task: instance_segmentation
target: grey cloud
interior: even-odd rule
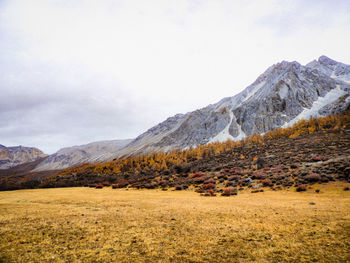
[[[287,36],[303,29],[311,30],[316,29],[325,29],[329,27],[334,26],[339,23],[345,25],[350,23],[350,2],[347,0],[333,0],[335,1],[321,0],[316,1],[314,0],[307,1],[301,0],[295,0],[291,1],[277,1],[278,8],[274,9],[273,12],[257,19],[256,23],[273,29],[278,36]]]
[[[47,103],[43,105],[37,105],[37,107],[25,108],[23,107],[16,110],[1,112],[0,115],[1,122],[0,129],[0,138],[5,138],[1,143],[6,144],[13,143],[20,138],[25,142],[30,143],[32,137],[52,137],[51,145],[38,144],[45,150],[55,148],[57,151],[57,143],[54,138],[58,135],[66,135],[66,142],[59,142],[58,144],[63,143],[61,147],[89,142],[95,139],[109,139],[126,138],[135,136],[134,128],[130,122],[134,121],[135,117],[128,109],[120,110],[116,110],[113,106],[109,105],[99,104],[92,100],[79,98],[75,100],[56,102]],[[33,101],[33,105],[37,98],[27,98]],[[18,101],[13,101],[14,104],[18,104]]]
[[[135,123],[135,105],[131,94],[120,88],[114,83],[112,87],[103,80],[88,76],[81,76],[78,82],[74,80],[74,74],[70,75],[65,72],[61,72],[56,68],[52,68],[49,64],[45,66],[32,64],[32,68],[25,68],[18,71],[7,68],[5,64],[0,64],[3,74],[0,78],[1,91],[0,96],[0,139],[2,144],[7,145],[19,144],[38,147],[48,152],[56,151],[61,147],[90,142],[96,140],[128,138],[136,136],[145,124],[142,120]],[[8,77],[14,75],[16,77]]]
[[[12,1],[0,1],[0,144],[35,146],[49,153],[56,151],[60,148],[100,140],[133,138],[171,115],[206,106],[226,96],[231,96],[240,91],[268,66],[290,55],[295,60],[310,60],[310,50],[318,54],[319,50],[310,44],[296,56],[289,54],[301,40],[299,36],[289,43],[289,53],[273,48],[280,45],[279,39],[286,31],[290,35],[305,27],[310,30],[315,27],[325,27],[350,20],[345,15],[349,10],[349,1],[290,1],[292,8],[280,13],[270,6],[261,15],[259,8],[246,10],[249,1],[181,1],[172,4],[164,0],[153,6],[143,1],[55,1]],[[260,32],[261,25],[272,29],[279,35],[275,38]],[[330,50],[337,51],[338,56],[349,57],[342,49],[335,46]],[[347,50],[348,45],[340,36],[331,43],[343,43]],[[271,50],[258,47],[259,42],[266,44]],[[263,6],[265,1],[258,0],[256,6]],[[288,1],[276,1],[280,6]],[[258,26],[252,25],[255,18]],[[279,56],[274,55],[279,51]]]

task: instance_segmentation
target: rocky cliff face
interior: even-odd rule
[[[179,114],[166,120],[142,134],[116,154],[115,157],[138,153],[143,153],[158,150],[166,151],[176,148],[185,148],[217,141],[238,140],[256,133],[263,133],[278,127],[286,127],[293,124],[298,120],[338,113],[347,108],[350,103],[350,66],[333,60],[322,55],[318,60],[313,61],[303,66],[297,62],[281,62],[270,67],[249,86],[236,96],[225,98],[217,103],[195,111],[184,114]]]
[[[48,156],[42,152],[42,151],[36,148],[30,147],[17,146],[13,147],[6,147],[2,145],[0,145],[0,169],[6,169],[25,163],[37,160],[46,156]]]
[[[77,146],[70,147],[61,149],[56,153],[51,155],[38,165],[34,170],[35,171],[53,170],[66,168],[77,164],[88,163],[92,163],[101,162],[111,158],[122,148],[133,140],[113,140],[111,141],[103,141],[90,143],[85,145]]]

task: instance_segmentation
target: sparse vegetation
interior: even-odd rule
[[[168,153],[159,152],[141,156],[134,156],[107,163],[97,164],[88,164],[66,170],[57,175],[41,180],[40,187],[80,186],[92,184],[114,184],[116,188],[127,188],[145,189],[166,188],[184,190],[190,186],[200,193],[207,191],[208,184],[217,185],[214,191],[221,192],[224,187],[251,187],[258,184],[277,190],[305,184],[313,184],[317,182],[328,182],[336,180],[349,181],[350,167],[350,159],[349,155],[350,139],[349,129],[350,125],[349,113],[340,115],[302,121],[287,129],[278,129],[267,133],[263,136],[255,135],[240,142],[213,143],[184,151],[175,151]]]
[[[333,182],[328,184],[315,185],[321,192],[308,191],[301,194],[292,189],[279,191],[273,191],[266,187],[263,193],[251,194],[248,189],[233,197],[203,197],[191,191],[132,190],[114,189],[107,187],[97,190],[93,188],[67,188],[24,190],[0,193],[0,258],[5,262],[349,262],[350,234],[350,191],[342,191],[348,184],[339,182]]]

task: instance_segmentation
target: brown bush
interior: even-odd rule
[[[313,173],[306,175],[305,178],[307,180],[310,182],[316,182],[321,180],[321,176],[319,174],[315,173]]]
[[[120,181],[116,184],[117,188],[122,188],[126,187],[129,183],[127,180],[122,180]]]
[[[270,179],[265,179],[260,182],[264,185],[263,186],[267,187],[268,186],[272,186],[273,184]]]
[[[222,174],[229,173],[230,171],[231,170],[226,168],[224,169],[223,169],[219,172]]]
[[[211,178],[207,180],[203,183],[208,184],[214,184],[217,182],[212,178]]]
[[[207,183],[209,184],[204,184],[203,187],[203,189],[207,190],[208,189],[215,189],[216,188],[216,184],[212,183]]]
[[[264,177],[264,173],[260,172],[254,172],[253,176],[252,174],[252,179],[262,179]]]
[[[312,156],[311,160],[312,158],[312,161],[323,161],[327,159],[326,157],[322,156]]]
[[[225,196],[237,195],[237,192],[234,188],[230,187],[226,187],[228,188],[224,188],[222,191],[222,194],[220,195]]]
[[[175,190],[183,190],[183,186],[181,185],[176,185],[175,188]]]
[[[229,172],[233,174],[236,174],[241,175],[242,173],[242,169],[238,167],[236,167],[229,170]]]
[[[298,185],[296,189],[297,192],[306,191],[307,189],[307,185],[301,184],[302,185]]]
[[[202,177],[196,177],[194,180],[194,182],[200,184],[198,183],[203,183],[206,179],[203,175]]]
[[[235,175],[228,177],[228,180],[231,181],[237,181],[241,178],[239,176]]]
[[[192,178],[202,177],[203,175],[203,173],[201,172],[197,172],[193,174],[189,177]]]

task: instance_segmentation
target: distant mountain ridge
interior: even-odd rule
[[[51,155],[38,165],[34,171],[54,170],[66,168],[76,164],[101,162],[111,158],[122,148],[132,141],[132,139],[128,139],[124,140],[120,140],[100,141],[78,146],[69,147],[61,149],[57,152]]]
[[[11,147],[7,147],[3,145],[0,144],[0,169],[8,169],[21,164],[29,162],[35,161],[42,158],[48,156],[45,154],[40,150],[36,148],[32,147],[15,146]]]
[[[145,153],[153,151],[168,151],[174,149],[184,149],[217,141],[221,142],[229,139],[237,141],[256,133],[261,134],[279,127],[287,127],[302,119],[325,116],[342,112],[350,106],[350,66],[333,60],[325,56],[321,56],[318,60],[313,61],[304,66],[295,61],[291,62],[283,61],[271,66],[243,91],[232,97],[225,98],[216,103],[195,111],[184,114],[178,114],[151,128],[133,140],[98,142],[80,146],[65,148],[50,156],[37,166],[36,171],[62,169],[80,163],[102,162],[134,154]]]

